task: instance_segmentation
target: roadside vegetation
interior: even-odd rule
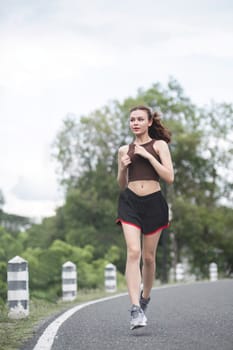
[[[109,293],[108,294],[103,290],[82,290],[78,292],[77,299],[71,302],[63,302],[61,299],[56,302],[51,302],[44,300],[37,299],[33,298],[30,302],[30,312],[28,317],[23,319],[15,320],[8,318],[8,310],[6,306],[2,306],[0,309],[0,350],[16,350],[23,349],[23,345],[36,333],[38,329],[44,326],[46,322],[52,319],[68,309],[74,306],[93,300],[109,296]],[[119,289],[123,292],[126,290],[123,286]],[[114,295],[114,293],[110,294],[110,295]]]

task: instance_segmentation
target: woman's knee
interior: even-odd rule
[[[143,255],[143,264],[149,266],[155,265],[155,255],[152,253],[147,254],[149,253]]]
[[[141,256],[141,252],[139,248],[128,248],[127,253],[127,258],[132,261],[139,261]]]

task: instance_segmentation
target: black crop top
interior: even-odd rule
[[[129,148],[127,153],[131,159],[131,163],[128,167],[128,181],[147,180],[152,180],[159,181],[159,175],[149,161],[143,157],[139,155],[134,153],[135,144],[133,143],[129,145]],[[157,140],[153,139],[145,144],[139,145],[143,147],[151,154],[161,163],[160,157],[159,156],[155,151],[153,147],[153,143]]]

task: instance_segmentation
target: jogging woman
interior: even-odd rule
[[[155,264],[156,252],[161,233],[163,229],[169,226],[168,211],[168,206],[166,201],[161,192],[159,178],[163,179],[166,183],[171,184],[174,179],[174,175],[172,162],[168,144],[171,139],[171,134],[161,123],[160,118],[157,112],[153,113],[150,108],[143,106],[136,106],[130,110],[130,116],[129,125],[131,130],[134,135],[134,141],[129,145],[120,146],[118,153],[118,183],[121,190],[118,206],[118,217],[116,222],[122,226],[127,248],[126,275],[126,279],[130,300],[132,305],[131,312],[130,328],[133,329],[140,327],[146,326],[147,322],[145,311],[150,300],[150,293],[154,282],[156,266]],[[141,256],[142,258],[142,275],[140,268]],[[143,289],[139,290],[142,282]]]

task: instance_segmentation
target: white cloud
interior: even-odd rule
[[[15,84],[22,86],[22,84],[43,84],[46,82],[52,82],[57,80],[70,79],[79,79],[82,75],[82,71],[92,67],[104,68],[114,61],[114,56],[103,54],[97,45],[90,45],[74,38],[73,41],[66,38],[57,37],[35,40],[33,37],[25,39],[19,39],[17,45],[14,39],[9,39],[3,46],[4,55],[0,59],[1,64],[0,69],[0,73],[2,77],[2,84],[9,87]]]
[[[59,198],[56,185],[55,187],[54,179],[49,179],[48,175],[45,178],[32,176],[28,177],[24,176],[20,176],[15,186],[12,188],[11,193],[17,198],[21,200],[25,200],[46,201],[57,201]]]
[[[5,212],[22,216],[27,216],[31,218],[36,220],[40,220],[44,217],[51,216],[55,215],[56,209],[63,204],[63,200],[57,201],[47,201],[25,200],[21,200],[9,193],[8,195],[7,193],[7,201],[3,208]]]

